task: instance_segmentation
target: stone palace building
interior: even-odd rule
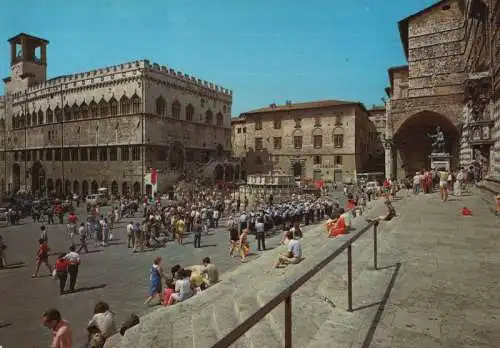
[[[399,26],[401,40],[408,64],[390,68],[388,72],[390,85],[386,90],[389,99],[386,105],[388,123],[388,137],[386,144],[387,176],[401,178],[414,175],[416,170],[429,168],[429,154],[431,150],[431,141],[428,136],[439,125],[444,131],[447,144],[446,151],[452,155],[452,167],[473,166],[480,169],[483,177],[500,179],[500,0],[451,0],[438,2],[400,21]]]
[[[47,40],[21,33],[9,40],[11,48],[11,75],[5,79],[5,95],[0,98],[0,116],[1,120],[0,179],[2,191],[17,192],[21,190],[43,194],[47,192],[88,194],[103,186],[115,193],[139,194],[145,192],[144,175],[152,168],[157,168],[159,184],[164,190],[182,175],[215,176],[235,180],[240,168],[223,159],[231,151],[231,119],[232,91],[146,60],[134,61],[93,70],[47,79]]]
[[[294,103],[287,101],[285,105],[270,104],[270,106],[245,112],[232,121],[233,156],[242,159],[246,174],[266,174],[274,170],[293,176],[297,179],[335,181],[352,181],[358,173],[370,171],[374,161],[374,149],[377,141],[375,125],[369,120],[369,114],[364,105],[358,102],[330,100],[301,103]]]

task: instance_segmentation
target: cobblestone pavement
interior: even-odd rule
[[[90,317],[95,303],[100,300],[108,302],[115,313],[119,325],[131,312],[140,315],[152,310],[143,304],[148,289],[149,269],[155,256],[162,256],[165,267],[169,268],[175,264],[188,265],[200,263],[203,257],[207,256],[211,258],[221,273],[227,272],[240,265],[239,259],[228,257],[228,235],[225,229],[210,230],[210,236],[202,237],[202,248],[196,250],[192,244],[192,236],[188,236],[181,247],[170,241],[166,248],[134,254],[127,250],[125,228],[128,219],[117,225],[114,231],[115,239],[108,247],[97,249],[90,247],[91,253],[81,255],[82,259],[77,286],[81,292],[59,296],[57,281],[53,280],[46,269],[41,268],[40,278],[31,279],[34,267],[34,258],[37,248],[39,232],[39,224],[34,224],[28,219],[24,219],[19,226],[0,226],[0,232],[4,237],[8,247],[7,252],[8,264],[14,264],[12,268],[0,270],[0,345],[4,348],[19,348],[46,347],[50,339],[50,332],[40,325],[40,316],[48,307],[57,307],[72,325],[75,341],[79,343],[84,341],[86,324]],[[64,252],[69,246],[69,241],[65,238],[64,225],[48,225],[49,245],[53,252]],[[267,247],[278,244],[280,236],[278,234],[267,241]],[[251,249],[256,250],[256,243],[251,236]],[[51,263],[55,262],[55,256],[50,256]],[[260,252],[248,259],[259,257]],[[77,212],[84,214],[81,206]]]

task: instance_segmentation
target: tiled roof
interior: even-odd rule
[[[301,110],[321,108],[337,106],[350,105],[359,105],[364,108],[363,104],[357,101],[352,101],[330,100],[322,100],[318,101],[299,103],[292,103],[289,105],[278,105],[266,107],[248,111],[243,113],[243,115],[250,114],[272,112],[278,111],[297,110]]]

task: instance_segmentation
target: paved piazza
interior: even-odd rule
[[[53,307],[60,309],[65,319],[69,320],[72,326],[76,344],[83,343],[86,336],[85,327],[92,314],[94,304],[100,300],[108,302],[116,315],[118,326],[130,313],[143,314],[151,310],[143,304],[149,285],[149,269],[155,256],[162,256],[165,267],[169,268],[177,263],[185,266],[200,263],[203,257],[209,256],[217,266],[221,273],[228,272],[241,264],[238,258],[228,257],[228,234],[225,229],[210,230],[210,235],[202,238],[202,248],[196,250],[192,244],[192,236],[187,237],[182,247],[171,241],[165,248],[133,254],[127,249],[125,227],[130,218],[115,227],[115,239],[110,246],[94,251],[93,243],[89,243],[91,254],[81,253],[82,263],[80,267],[77,288],[89,289],[77,293],[58,296],[58,282],[52,279],[45,268],[41,268],[40,278],[32,279],[39,229],[39,224],[33,224],[30,218],[25,218],[19,226],[0,226],[0,233],[6,239],[8,263],[25,262],[17,268],[0,270],[0,344],[3,348],[46,347],[51,333],[40,325],[40,316],[46,308]],[[65,237],[64,225],[48,225],[49,245],[53,253],[62,252],[68,249],[69,244]],[[268,249],[279,242],[279,234],[267,240]],[[251,236],[252,250],[257,248]],[[56,256],[50,256],[50,262],[54,264]],[[249,261],[260,256],[259,254],[249,257]],[[79,208],[79,216],[85,213]]]

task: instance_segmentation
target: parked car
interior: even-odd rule
[[[86,197],[86,204],[89,205],[96,205],[103,206],[108,204],[106,197],[102,194],[91,194]]]

